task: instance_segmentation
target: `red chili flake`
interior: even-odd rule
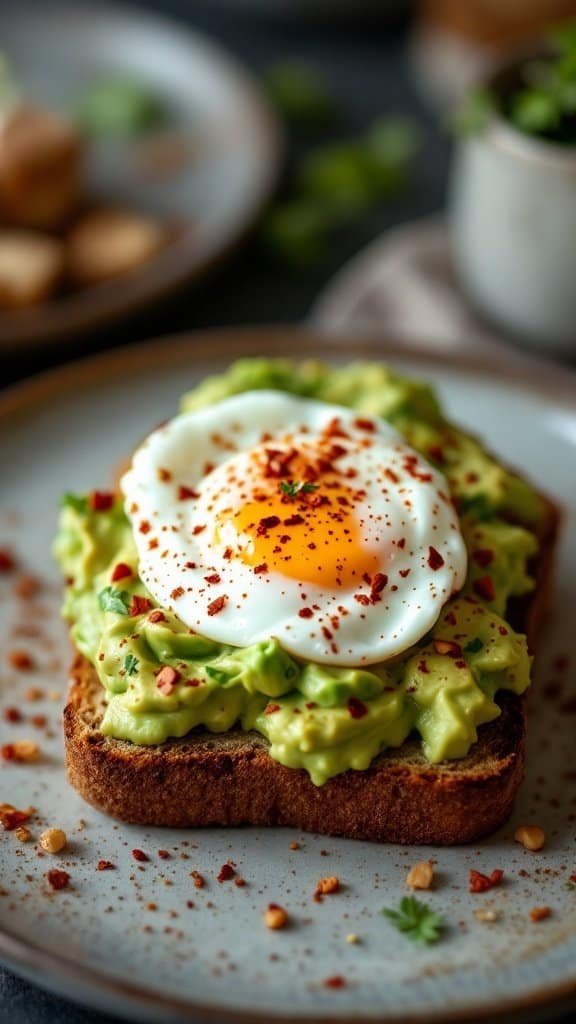
[[[9,807],[5,807],[4,809],[0,809],[0,823],[6,831],[11,831],[27,822],[32,815],[28,812]]]
[[[478,549],[472,553],[472,558],[477,565],[484,568],[491,564],[494,558],[494,552],[490,549]]]
[[[23,718],[21,711],[15,707],[6,707],[3,712],[3,717],[6,722],[13,724],[21,722]]]
[[[39,578],[31,574],[21,574],[14,586],[13,591],[15,595],[25,601],[33,598],[40,590],[42,585]]]
[[[436,652],[441,655],[446,655],[450,657],[458,658],[462,656],[462,649],[460,645],[454,641],[435,639],[433,645]]]
[[[68,872],[57,869],[53,869],[48,871],[45,877],[53,890],[61,890],[67,888],[70,880],[70,876]]]
[[[204,577],[204,578],[207,583],[212,585],[221,582],[221,576],[217,573],[213,573]]]
[[[44,728],[47,723],[47,716],[39,714],[37,715],[33,715],[30,717],[30,721],[35,728],[40,729]]]
[[[272,703],[267,705],[264,711],[267,715],[275,713],[281,710],[281,705]]]
[[[18,649],[8,653],[8,661],[11,667],[21,671],[28,671],[34,668],[34,660],[27,652]]]
[[[362,701],[354,697],[350,697],[348,701],[348,711],[353,719],[361,719],[368,713],[368,709]]]
[[[155,609],[149,614],[148,621],[152,623],[164,622],[166,621],[166,617],[161,609]]]
[[[223,558],[227,560],[231,559],[233,552],[232,547],[228,547],[224,550],[223,554]]]
[[[151,529],[151,525],[147,520],[143,520],[139,525],[139,532],[145,535],[149,533]]]
[[[7,573],[13,571],[16,567],[16,560],[12,553],[7,549],[0,549],[0,572]]]
[[[465,477],[465,481],[468,483],[474,483],[478,482],[479,478],[478,474],[474,472],[468,472]]]
[[[202,680],[195,678],[191,678],[184,681],[184,686],[193,687],[197,687],[202,685]]]
[[[267,563],[262,563],[262,564],[255,566],[253,572],[256,574],[260,574],[267,573],[268,571],[268,567]]]
[[[173,691],[176,684],[180,678],[180,674],[177,670],[170,666],[163,666],[156,676],[156,686],[164,695],[169,696]]]
[[[198,535],[205,530],[206,526],[204,525],[195,525],[193,528],[192,533],[193,537]]]
[[[196,499],[200,497],[199,493],[192,489],[184,485],[180,485],[178,489],[178,500],[183,500]]]
[[[214,616],[222,611],[227,601],[227,595],[221,595],[218,597],[208,605],[207,611],[209,616]]]
[[[418,664],[418,671],[422,673],[423,674],[429,674],[429,669],[427,663],[424,659],[421,659]]]
[[[363,418],[356,418],[354,421],[354,426],[361,430],[369,432],[375,432],[376,428],[375,423],[371,420]]]
[[[115,869],[115,865],[111,861],[107,860],[99,860],[97,864],[96,871],[103,871]]]
[[[182,586],[178,586],[172,590],[170,595],[172,600],[177,600],[183,596],[185,592],[184,588]]]
[[[458,669],[463,669],[467,667],[466,661],[462,659],[454,661],[455,667],[460,668]]]
[[[334,639],[333,638],[333,634],[327,627],[323,626],[322,629],[322,633],[325,639],[330,640]]]
[[[360,605],[366,606],[370,604],[370,599],[367,595],[360,593],[354,594],[354,598]]]
[[[259,521],[257,529],[257,536],[263,536],[268,530],[280,525],[280,518],[273,514],[272,516],[264,517]]]
[[[157,471],[158,479],[162,482],[168,482],[172,480],[172,473],[168,470],[164,468],[160,467]]]
[[[229,862],[222,865],[219,872],[217,876],[217,882],[223,882],[229,880],[236,875],[236,870],[232,864]]]
[[[265,477],[283,478],[289,475],[289,469],[291,461],[296,457],[297,453],[293,448],[287,452],[275,449],[265,449],[265,456],[266,461],[265,470]]]
[[[325,979],[323,982],[324,987],[332,989],[340,989],[346,987],[347,983],[345,978],[340,975],[335,975]]]
[[[494,600],[495,596],[495,589],[493,581],[490,576],[484,576],[475,580],[473,586],[474,592],[481,598],[489,602]]]
[[[472,893],[482,893],[491,889],[499,886],[502,880],[504,872],[500,869],[493,870],[489,876],[481,873],[471,868],[469,880],[469,891]]]
[[[508,630],[505,626],[501,625],[498,628],[498,630],[499,634],[504,636],[508,635]]]
[[[90,508],[94,511],[106,511],[110,509],[114,502],[114,494],[111,492],[105,492],[96,490],[91,492],[88,499]]]
[[[399,479],[398,475],[392,470],[389,468],[384,469],[384,474],[392,483],[398,483]]]
[[[430,458],[434,461],[439,462],[444,462],[445,457],[443,449],[437,445],[433,445],[428,448],[428,454]]]
[[[301,618],[305,619],[309,619],[313,617],[313,610],[308,607],[304,607],[299,610],[298,614]]]
[[[133,572],[130,566],[125,563],[119,562],[121,563],[117,563],[113,570],[111,578],[111,582],[116,582],[122,579],[133,575]]]
[[[397,546],[400,550],[405,548],[406,539],[402,538],[397,541]]]
[[[433,546],[429,546],[428,564],[431,569],[435,571],[441,568],[445,564],[443,556]]]
[[[370,597],[371,604],[375,604],[380,599],[380,595],[388,583],[388,575],[379,572],[375,574],[371,584]]]
[[[170,854],[168,850],[163,849],[159,849],[158,851],[158,855],[160,859],[168,859],[170,858]]]
[[[406,568],[408,569],[399,570],[399,574],[402,578],[406,578],[409,574],[411,570],[410,568]]]
[[[307,709],[312,709],[316,707],[317,705],[317,703],[313,701],[309,701],[311,702],[307,702],[305,706],[306,706]]]
[[[16,751],[13,744],[4,744],[0,749],[0,755],[4,761],[9,761],[16,760]]]
[[[241,877],[237,877],[234,882],[235,886],[241,888],[241,887],[245,887],[247,883],[246,883],[245,879]]]
[[[454,612],[450,612],[444,617],[444,621],[451,625],[455,626],[457,624],[457,620],[455,615]]]
[[[139,862],[145,862],[149,861],[149,856],[145,852],[140,849],[134,849],[131,851],[133,859]]]
[[[305,521],[304,517],[297,513],[283,520],[283,525],[290,527],[291,526],[302,525]]]
[[[191,876],[194,882],[194,886],[199,889],[204,888],[205,884],[205,878],[196,870],[191,871]]]
[[[327,437],[337,436],[346,437],[348,436],[343,429],[339,417],[335,417],[329,421],[329,422],[324,429],[323,434]]]
[[[315,509],[323,506],[330,505],[330,500],[327,495],[314,495],[310,497],[308,503],[310,507]]]
[[[152,603],[148,598],[138,595],[132,595],[129,611],[129,616],[134,617],[146,613],[152,607]]]

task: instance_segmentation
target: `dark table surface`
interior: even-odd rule
[[[371,23],[348,25],[288,22],[239,13],[241,5],[185,0],[158,0],[141,5],[177,15],[215,36],[257,73],[279,59],[296,57],[315,62],[327,76],[343,108],[340,130],[351,134],[364,128],[370,121],[388,111],[414,115],[424,123],[426,139],[409,191],[339,238],[322,266],[303,274],[291,273],[273,264],[261,252],[255,242],[249,243],[225,266],[197,287],[142,317],[78,342],[0,360],[0,384],[7,385],[34,373],[88,353],[174,331],[220,325],[297,322],[305,318],[317,293],[343,263],[379,232],[394,224],[428,214],[442,206],[449,152],[448,139],[416,93],[405,53],[403,28]],[[94,1024],[112,1020],[43,992],[0,968],[0,1021],[10,1024]]]

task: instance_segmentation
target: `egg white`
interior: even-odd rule
[[[412,450],[389,424],[372,416],[371,447],[362,447],[359,441],[367,435],[357,426],[358,414],[346,408],[273,391],[257,391],[237,395],[212,406],[179,415],[151,434],[137,451],[121,485],[137,548],[141,578],[159,605],[170,609],[192,630],[220,642],[242,647],[275,636],[287,651],[304,660],[344,666],[361,666],[386,661],[406,651],[434,625],[445,603],[464,583],[467,563],[466,550],[444,477]],[[263,436],[280,439],[288,433],[310,439],[320,434],[337,417],[350,441],[350,451],[339,460],[338,469],[355,468],[355,484],[367,490],[357,513],[362,518],[365,543],[377,550],[384,534],[389,555],[380,568],[389,581],[375,603],[359,604],[358,590],[368,593],[370,588],[360,584],[346,589],[300,582],[274,570],[260,575],[237,558],[224,558],[221,543],[215,544],[213,529],[225,466],[235,459],[241,472],[246,453],[261,445]],[[316,605],[319,609],[310,620],[299,616],[305,593],[307,606]],[[443,564],[434,570],[430,565],[430,547],[440,554]],[[182,485],[198,496],[184,501],[177,499]],[[392,472],[382,488],[383,468]],[[218,582],[206,582],[206,576],[219,576]],[[217,601],[222,598],[222,607],[214,614]]]

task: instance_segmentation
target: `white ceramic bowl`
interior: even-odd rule
[[[494,118],[482,133],[459,141],[454,159],[450,194],[451,232],[456,271],[469,298],[483,315],[527,346],[555,354],[576,355],[576,147],[561,146],[522,134],[502,119]]]

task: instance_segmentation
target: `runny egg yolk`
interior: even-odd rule
[[[243,488],[243,503],[216,515],[215,530],[217,542],[224,547],[224,554],[227,559],[237,559],[261,573],[273,572],[300,582],[336,589],[353,587],[384,569],[385,553],[382,539],[374,536],[374,521],[370,545],[366,537],[366,508],[361,506],[367,494],[359,487],[353,487],[336,472],[315,473],[315,483],[307,482],[305,467],[303,473],[280,479],[260,479]]]

